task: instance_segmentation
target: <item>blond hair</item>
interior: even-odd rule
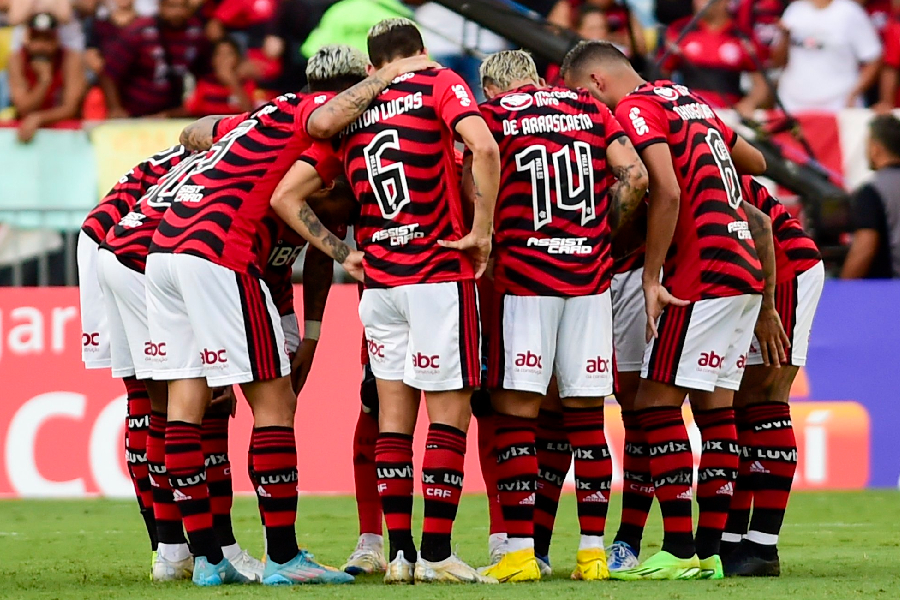
[[[334,44],[321,47],[309,60],[306,70],[307,78],[311,81],[323,81],[348,76],[357,76],[363,78],[367,77],[368,58],[363,52],[350,46]]]
[[[487,57],[480,66],[479,72],[481,80],[483,86],[494,85],[505,91],[509,90],[514,81],[532,80],[536,83],[539,79],[535,63],[530,54],[523,50],[505,50],[493,54]]]

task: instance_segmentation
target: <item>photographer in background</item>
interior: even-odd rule
[[[59,43],[56,18],[48,13],[39,13],[30,19],[22,48],[10,57],[9,68],[10,95],[20,124],[18,130],[18,139],[22,142],[30,142],[39,128],[60,121],[79,117],[81,101],[85,92],[85,79],[81,55],[63,49]]]
[[[854,228],[853,240],[841,273],[842,279],[873,279],[900,278],[900,120],[891,115],[880,115],[871,120],[867,152],[870,166],[875,172],[872,179],[854,192],[852,216]]]

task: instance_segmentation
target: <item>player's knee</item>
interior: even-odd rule
[[[604,404],[604,397],[568,397],[560,399],[563,407],[573,409],[581,409],[602,407]]]
[[[276,379],[242,385],[242,390],[252,410],[256,427],[276,426],[283,427],[293,427],[296,408],[297,398],[292,389],[290,380],[287,376]]]

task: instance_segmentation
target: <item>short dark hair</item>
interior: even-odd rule
[[[591,63],[598,62],[617,62],[630,66],[629,59],[613,44],[603,41],[582,41],[569,51],[564,60],[560,69],[560,73],[564,78],[569,73],[578,73]]]
[[[407,19],[387,19],[373,26],[369,32],[367,44],[369,59],[373,66],[380,67],[396,59],[409,57],[421,53],[424,49],[424,43],[420,32],[414,23]]]
[[[900,158],[900,119],[890,114],[875,116],[869,124],[870,134],[871,138],[879,143],[889,152],[895,157]]]

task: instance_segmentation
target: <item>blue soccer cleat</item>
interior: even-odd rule
[[[351,583],[355,581],[353,576],[328,566],[317,563],[314,559],[313,555],[304,550],[300,550],[294,558],[286,563],[280,564],[274,562],[271,557],[267,557],[263,574],[262,584],[275,586],[284,585],[313,584],[342,584]]]
[[[250,583],[249,579],[238,572],[230,562],[224,558],[218,564],[211,564],[205,557],[199,556],[194,559],[194,566],[192,579],[194,584],[198,586],[218,586],[232,584],[243,584]]]
[[[620,541],[616,541],[607,549],[608,563],[608,568],[610,572],[622,571],[632,569],[639,565],[638,555],[630,545],[625,542]]]

